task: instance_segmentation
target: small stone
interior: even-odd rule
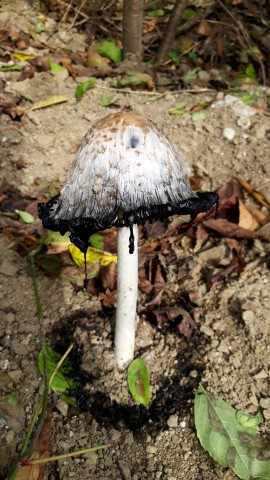
[[[9,377],[14,381],[18,381],[23,375],[23,371],[19,369],[15,370],[13,370],[9,372]]]
[[[227,127],[226,126],[223,130],[222,134],[224,138],[228,140],[228,141],[232,141],[234,139],[235,135],[235,130],[231,128]]]
[[[199,253],[199,257],[204,263],[213,262],[218,262],[223,258],[227,256],[228,252],[227,246],[223,244],[219,244],[221,245],[206,250]]]
[[[256,396],[255,395],[251,395],[249,398],[250,401],[252,405],[256,406],[257,408],[259,405],[258,400]]]
[[[131,480],[131,472],[129,466],[126,461],[120,460],[119,459],[118,463],[122,476],[124,480]]]
[[[266,398],[261,398],[259,403],[262,408],[265,409],[270,409],[270,398],[268,397]]]
[[[157,450],[156,447],[149,445],[146,447],[146,452],[149,454],[156,454]]]
[[[168,418],[167,423],[167,425],[171,428],[176,428],[178,425],[178,416],[176,415],[172,415]]]
[[[68,412],[68,404],[62,400],[60,398],[57,403],[56,407],[61,414],[65,417],[67,416]]]
[[[263,415],[265,419],[265,420],[269,420],[270,418],[270,409],[267,409],[263,410]]]
[[[198,79],[202,81],[207,82],[210,80],[210,74],[207,72],[203,70],[200,70],[198,73]]]
[[[16,276],[17,272],[18,274],[18,270],[17,266],[13,265],[9,259],[7,258],[5,258],[2,262],[0,268],[0,273],[1,273],[8,276]]]
[[[99,194],[102,190],[102,186],[99,184],[95,184],[93,187],[93,191],[95,194]]]
[[[116,430],[112,429],[110,433],[110,437],[113,443],[117,443],[120,440],[121,436],[121,432],[120,432]]]
[[[8,431],[6,435],[6,442],[9,444],[13,441],[14,437],[14,431],[12,430],[10,431]]]
[[[253,378],[258,379],[256,380],[268,378],[268,374],[267,371],[266,371],[263,369],[255,375],[254,376]]]
[[[184,429],[186,426],[186,421],[184,420],[180,422],[180,427]]]
[[[237,126],[244,130],[250,128],[251,122],[249,118],[244,116],[239,116],[236,121]]]
[[[200,331],[206,335],[212,337],[214,334],[214,332],[209,326],[205,325],[202,324],[200,327]]]
[[[251,130],[251,134],[257,139],[260,140],[264,138],[266,133],[266,127],[264,124],[260,123],[255,123],[252,128]]]

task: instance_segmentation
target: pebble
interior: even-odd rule
[[[129,466],[126,461],[120,460],[119,459],[118,463],[122,476],[124,480],[131,480],[131,472]]]
[[[146,447],[146,452],[149,454],[155,454],[157,451],[156,447],[149,445]]]
[[[202,261],[206,263],[210,261],[218,262],[219,261],[227,255],[228,250],[226,246],[227,245],[221,244],[217,246],[204,251],[199,253],[199,257]]]
[[[249,118],[244,116],[239,116],[236,121],[237,126],[244,130],[250,128],[251,122]]]
[[[61,414],[65,417],[67,416],[68,412],[68,404],[62,400],[60,398],[57,403],[56,407]]]
[[[257,139],[259,140],[264,138],[266,133],[266,126],[263,124],[259,123],[255,123],[252,128],[251,130],[251,134]]]
[[[2,262],[0,266],[0,273],[1,273],[8,276],[16,276],[16,275],[18,272],[18,267],[14,265],[6,257]]]
[[[11,430],[7,432],[6,436],[6,440],[7,444],[9,444],[13,441],[14,437],[14,432],[15,431]]]
[[[225,127],[223,130],[222,134],[224,138],[228,140],[228,141],[232,141],[234,139],[235,135],[235,131],[234,129],[229,127]]]
[[[239,116],[243,116],[250,117],[256,114],[256,110],[244,104],[239,98],[235,97],[232,95],[225,95],[224,99],[214,102],[211,106],[211,108],[222,108],[229,107],[233,109],[235,113],[239,115]]]
[[[258,380],[259,379],[263,379],[268,378],[268,374],[266,370],[263,369],[255,375],[254,375],[253,379],[254,378]]]
[[[265,420],[269,420],[270,418],[270,409],[267,409],[263,410],[263,415],[265,419]]]
[[[168,418],[167,423],[167,425],[171,428],[176,428],[178,425],[178,416],[176,415],[172,415]]]
[[[265,409],[270,409],[270,398],[268,397],[266,398],[261,398],[259,403],[262,408]]]
[[[212,336],[214,335],[214,331],[208,326],[203,324],[200,327],[200,331],[206,335],[211,337]]]

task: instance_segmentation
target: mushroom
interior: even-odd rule
[[[48,202],[39,204],[39,214],[44,227],[64,234],[70,230],[70,239],[82,252],[86,253],[90,236],[97,232],[114,226],[118,227],[118,291],[116,313],[115,346],[117,367],[123,371],[133,359],[135,341],[138,274],[138,226],[147,220],[151,222],[177,214],[190,214],[192,219],[200,212],[205,212],[218,203],[218,194],[214,192],[196,192],[192,191],[185,177],[185,163],[182,153],[175,148],[163,132],[151,121],[138,113],[127,111],[122,111],[101,119],[87,132],[77,153],[66,184],[60,194]]]

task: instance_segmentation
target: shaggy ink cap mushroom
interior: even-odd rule
[[[166,136],[153,122],[141,115],[133,112],[122,111],[105,117],[92,126],[85,136],[77,154],[66,183],[60,194],[48,202],[39,204],[39,215],[45,228],[65,234],[69,230],[71,240],[83,253],[87,250],[89,237],[95,233],[113,227],[126,227],[130,228],[129,245],[129,252],[132,253],[134,249],[133,225],[144,224],[146,220],[153,222],[159,219],[163,220],[169,216],[177,214],[190,214],[192,218],[218,204],[218,196],[216,192],[193,192],[185,178],[185,163],[182,153],[177,150]]]
[[[140,114],[124,111],[104,118],[95,124],[87,133],[77,154],[66,183],[60,194],[47,203],[39,203],[39,214],[45,228],[63,233],[71,231],[70,239],[82,252],[86,253],[89,237],[96,232],[114,226],[118,227],[117,250],[117,300],[115,330],[115,355],[118,368],[123,371],[134,357],[135,336],[137,320],[136,313],[138,282],[138,224],[143,224],[147,219],[151,222],[176,214],[190,214],[193,219],[199,212],[203,212],[218,204],[218,195],[214,192],[194,193],[185,179],[185,165],[182,153],[177,151],[163,132],[157,128],[155,124]]]

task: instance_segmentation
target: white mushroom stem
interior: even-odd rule
[[[129,252],[129,245],[130,229],[126,227],[118,228],[118,242],[117,251],[118,255],[117,278],[117,300],[116,315],[115,344],[116,362],[119,370],[124,370],[129,364],[133,360],[134,354],[136,327],[136,314],[137,302],[138,280],[138,225],[133,225],[134,239],[134,251],[131,255]]]

